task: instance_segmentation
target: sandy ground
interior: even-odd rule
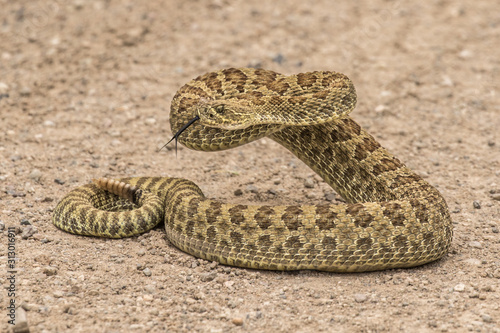
[[[460,1],[286,1],[150,1],[143,5],[132,1],[1,1],[0,21],[0,253],[1,313],[0,331],[11,329],[8,305],[14,299],[18,324],[26,314],[30,332],[463,332],[500,332],[500,80],[500,6],[494,1],[476,1],[465,4]],[[361,274],[336,274],[308,271],[289,273],[249,270],[222,266],[186,255],[169,244],[161,227],[134,239],[110,240],[76,236],[57,230],[51,223],[52,210],[65,193],[100,176],[163,175],[189,178],[199,184],[207,196],[230,202],[281,204],[330,203],[333,191],[302,163],[276,143],[264,139],[237,149],[218,153],[202,153],[180,148],[176,159],[173,149],[157,151],[171,136],[169,121],[170,100],[181,85],[206,71],[243,66],[259,66],[287,74],[316,70],[342,71],[356,83],[359,103],[352,115],[390,151],[436,186],[447,199],[455,226],[452,249],[446,258],[422,267]],[[8,227],[14,227],[15,272],[8,272]],[[8,296],[13,275],[15,297]]]

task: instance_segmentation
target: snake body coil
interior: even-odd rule
[[[440,258],[448,251],[452,238],[452,224],[446,203],[439,192],[388,152],[369,134],[347,115],[356,104],[356,94],[351,81],[343,74],[331,72],[313,72],[287,76],[261,69],[225,69],[198,77],[179,89],[172,102],[170,119],[173,132],[184,131],[175,138],[188,147],[205,151],[231,148],[266,136],[281,144],[312,168],[346,200],[347,204],[289,206],[245,205],[229,204],[206,198],[196,184],[184,179],[151,177],[125,178],[119,182],[103,180],[73,190],[56,206],[53,222],[59,228],[76,234],[118,238],[146,232],[164,219],[167,238],[178,248],[195,256],[234,266],[276,270],[290,270],[309,269],[340,272],[367,271],[420,265]]]

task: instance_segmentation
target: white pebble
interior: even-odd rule
[[[463,284],[461,283],[453,287],[453,290],[457,292],[461,292],[465,291],[465,287],[467,287]]]
[[[481,316],[483,321],[487,323],[489,323],[493,322],[493,320],[491,316],[487,314],[484,314]]]
[[[145,121],[146,124],[151,125],[155,124],[156,123],[156,119],[154,118],[146,118]]]
[[[5,83],[4,82],[0,82],[0,93],[5,93],[9,90],[9,86]]]
[[[471,58],[473,54],[470,50],[465,50],[467,49],[463,50],[459,53],[459,57],[464,59],[469,58]]]
[[[482,264],[481,260],[473,258],[468,258],[470,259],[466,259],[464,262],[470,265],[475,266],[480,266]]]
[[[355,294],[354,297],[355,301],[359,303],[365,302],[367,299],[368,298],[366,294]]]
[[[454,83],[450,77],[448,76],[444,75],[443,74],[442,79],[441,85],[445,86],[449,86],[450,87],[454,85]]]
[[[33,169],[30,174],[29,176],[30,178],[31,179],[36,182],[39,182],[42,176],[42,174],[40,170],[38,169]]]
[[[478,241],[471,241],[469,244],[470,247],[477,248],[482,248],[482,244]]]
[[[51,44],[55,46],[60,44],[61,41],[59,37],[57,36],[56,36],[52,38],[50,42]]]

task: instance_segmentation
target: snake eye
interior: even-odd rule
[[[220,105],[216,107],[215,110],[217,113],[222,115],[223,113],[224,115],[225,109],[224,105]]]

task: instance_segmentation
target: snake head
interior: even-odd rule
[[[202,124],[209,127],[213,127],[228,130],[233,130],[245,128],[251,125],[254,117],[250,109],[241,102],[237,104],[227,100],[223,101],[213,101],[200,104],[197,109],[197,114]]]

